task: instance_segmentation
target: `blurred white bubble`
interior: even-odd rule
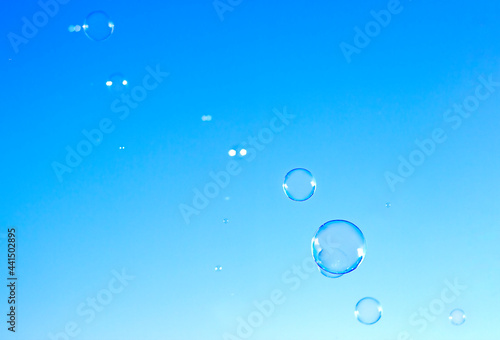
[[[240,151],[240,155],[243,156],[245,156],[247,154],[247,150],[245,149],[241,149]]]
[[[228,156],[234,157],[236,154],[236,150],[232,149],[230,150],[229,150],[228,154],[230,155]]]

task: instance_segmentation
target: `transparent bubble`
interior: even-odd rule
[[[285,177],[283,185],[283,189],[285,193],[291,200],[298,201],[304,201],[310,198],[314,193],[316,189],[316,182],[311,172],[306,169],[301,168],[297,168],[288,172]]]
[[[243,148],[243,150],[242,148],[239,152],[240,156],[246,156],[247,152],[247,150]]]
[[[461,325],[465,322],[466,318],[466,316],[463,310],[459,309],[455,309],[450,313],[449,318],[450,320],[453,325]]]
[[[92,40],[97,41],[101,41],[105,40],[110,37],[114,30],[114,25],[111,21],[109,17],[105,12],[101,11],[94,11],[87,16],[84,23],[83,28],[86,35]]]
[[[385,204],[386,208],[390,208],[391,207],[391,203],[389,202],[388,202]]]
[[[236,154],[236,150],[232,149],[231,148],[228,153],[230,157],[234,157]]]
[[[331,274],[345,274],[354,270],[360,265],[364,258],[366,251],[366,245],[364,236],[360,229],[350,222],[343,220],[332,220],[322,225],[318,230],[312,241],[312,255],[318,266],[323,270]]]
[[[222,270],[222,266],[216,266],[215,269],[215,271],[221,271]]]
[[[75,30],[75,26],[74,25],[70,25],[68,28],[69,33],[70,32],[74,32]]]
[[[110,76],[106,82],[106,85],[111,93],[114,95],[118,96],[124,93],[128,90],[128,82],[125,78],[121,73],[115,73]]]
[[[365,297],[359,301],[356,305],[355,310],[355,316],[357,320],[364,324],[369,325],[374,324],[379,321],[382,315],[382,309],[381,305],[379,301],[373,298],[369,297]]]
[[[225,219],[224,217],[223,222],[225,224],[229,223],[229,221],[226,217]]]
[[[333,274],[328,272],[324,270],[319,267],[318,268],[319,272],[323,275],[328,278],[338,278],[342,276],[342,274]]]
[[[212,120],[212,116],[210,115],[203,115],[201,118],[202,121],[210,121]]]

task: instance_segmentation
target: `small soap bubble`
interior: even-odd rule
[[[101,11],[94,11],[87,16],[84,23],[83,28],[86,35],[92,40],[97,41],[101,41],[105,40],[110,37],[114,30],[114,25],[111,21],[109,17],[105,12]]]
[[[310,198],[314,193],[316,189],[316,181],[315,179],[309,170],[301,168],[297,168],[288,172],[285,177],[283,185],[283,189],[285,193],[291,200],[298,201],[304,201]]]
[[[70,25],[68,28],[69,33],[70,32],[74,32],[75,30],[75,26],[74,25]]]
[[[389,202],[385,203],[385,207],[388,208],[392,207],[391,206],[391,204],[392,203]]]
[[[247,152],[247,150],[245,149],[241,149],[239,152],[240,156],[246,156]]]
[[[212,120],[212,116],[210,115],[203,115],[201,118],[202,121],[210,121]]]
[[[234,157],[236,154],[236,150],[232,149],[231,148],[228,153],[230,157]]]
[[[466,316],[463,310],[459,309],[455,309],[450,313],[449,318],[449,319],[453,325],[461,325],[465,322],[466,318]]]
[[[110,75],[107,81],[106,80],[106,85],[111,93],[116,96],[119,96],[124,93],[128,90],[128,82],[125,78],[121,73],[115,73],[111,75]]]
[[[344,220],[333,220],[321,225],[312,240],[312,255],[317,265],[323,270],[331,274],[345,274],[354,270],[360,265],[364,258],[366,251],[366,244],[364,236],[360,229],[352,223]]]
[[[369,325],[374,324],[379,321],[382,315],[382,309],[381,305],[379,301],[370,297],[366,297],[358,301],[355,308],[355,316],[357,320],[364,324]]]
[[[229,223],[229,221],[226,217],[225,219],[224,217],[223,222],[225,224]]]
[[[222,266],[216,266],[215,269],[215,271],[221,271],[222,270]]]
[[[76,25],[74,28],[75,33],[76,32],[80,32],[81,28],[81,26],[80,25]]]

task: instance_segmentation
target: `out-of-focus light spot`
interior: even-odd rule
[[[127,80],[123,80],[122,83],[123,85],[127,85],[128,83],[128,81]]]
[[[76,25],[74,28],[75,32],[79,32],[81,30],[81,26],[80,25]]]
[[[75,26],[74,25],[70,25],[68,28],[69,33],[70,32],[74,32],[75,30]]]
[[[121,150],[125,149],[126,148],[122,146],[118,148],[120,149]]]
[[[212,116],[208,115],[203,115],[201,118],[202,121],[210,121],[212,120]]]
[[[240,151],[240,155],[243,156],[245,156],[247,154],[247,150],[245,149],[241,149]]]
[[[114,83],[111,81],[106,81],[106,84],[108,87],[112,85]]]
[[[228,154],[230,155],[228,156],[234,157],[236,154],[236,150],[232,149],[230,150],[229,150]]]
[[[391,207],[391,203],[389,202],[388,201],[385,205],[386,208],[390,208]]]

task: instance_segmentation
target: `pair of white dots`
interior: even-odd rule
[[[237,154],[236,150],[232,149],[231,150],[230,149],[228,153],[229,155],[229,156],[233,157]],[[241,149],[239,153],[241,156],[245,156],[247,154],[247,150],[245,149]]]
[[[112,86],[113,84],[113,82],[111,81],[107,81],[106,84],[108,87]],[[123,84],[121,85],[125,85],[124,86],[128,84],[128,81],[127,80],[123,80],[121,83]]]

